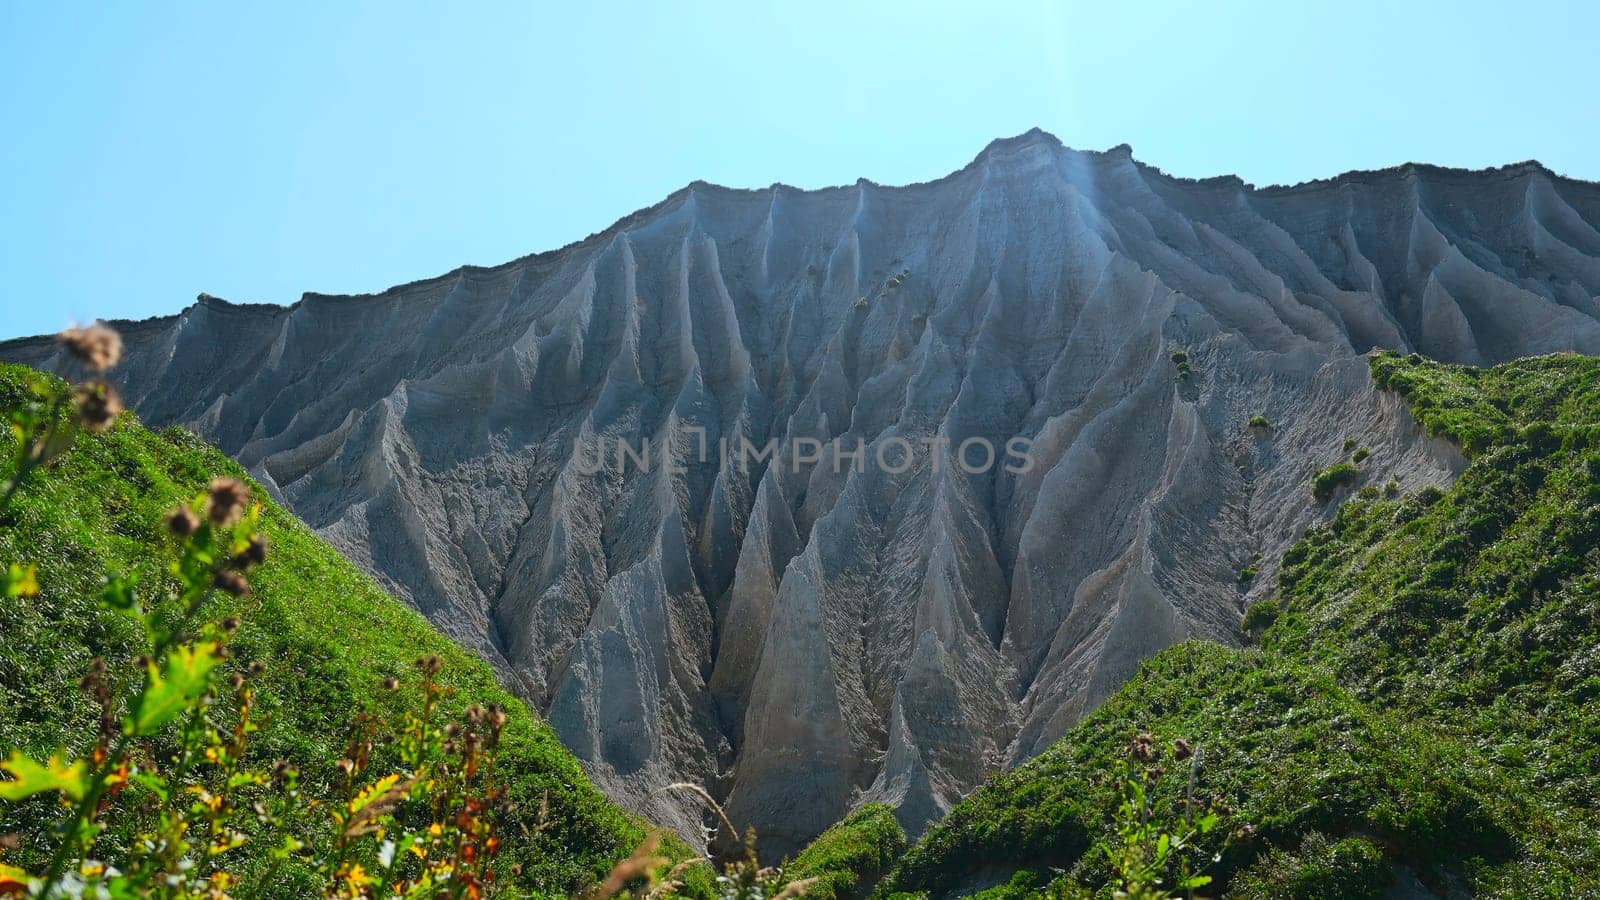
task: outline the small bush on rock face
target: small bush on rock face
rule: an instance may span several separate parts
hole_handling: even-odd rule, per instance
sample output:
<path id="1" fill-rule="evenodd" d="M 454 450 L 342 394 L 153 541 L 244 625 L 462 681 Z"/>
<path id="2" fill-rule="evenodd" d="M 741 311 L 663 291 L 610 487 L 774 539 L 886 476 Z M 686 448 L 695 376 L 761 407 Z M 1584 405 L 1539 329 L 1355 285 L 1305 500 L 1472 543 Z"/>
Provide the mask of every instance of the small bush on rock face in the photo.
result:
<path id="1" fill-rule="evenodd" d="M 1356 481 L 1359 477 L 1359 471 L 1350 463 L 1338 463 L 1316 473 L 1313 479 L 1312 488 L 1313 496 L 1320 502 L 1325 502 L 1339 489 Z"/>
<path id="2" fill-rule="evenodd" d="M 1241 622 L 1241 629 L 1247 633 L 1257 633 L 1263 631 L 1274 623 L 1279 615 L 1279 604 L 1272 600 L 1263 600 L 1248 607 Z"/>
<path id="3" fill-rule="evenodd" d="M 1251 417 L 1248 421 L 1248 427 L 1258 429 L 1271 429 L 1272 426 L 1270 421 L 1266 416 L 1257 414 Z"/>
<path id="4" fill-rule="evenodd" d="M 1370 455 L 1370 451 L 1365 448 L 1360 448 L 1353 453 L 1351 458 L 1353 462 L 1358 464 L 1367 459 Z"/>

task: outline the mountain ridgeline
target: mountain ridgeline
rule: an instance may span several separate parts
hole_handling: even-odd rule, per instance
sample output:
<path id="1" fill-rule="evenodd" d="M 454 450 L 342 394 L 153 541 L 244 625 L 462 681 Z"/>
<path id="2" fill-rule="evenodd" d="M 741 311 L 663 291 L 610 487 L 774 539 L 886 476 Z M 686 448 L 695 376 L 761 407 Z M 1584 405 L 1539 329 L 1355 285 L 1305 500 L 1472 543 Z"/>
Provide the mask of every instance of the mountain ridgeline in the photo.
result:
<path id="1" fill-rule="evenodd" d="M 350 298 L 310 294 L 292 306 L 238 305 L 206 296 L 177 316 L 120 325 L 129 351 L 119 375 L 126 400 L 147 422 L 186 424 L 237 459 L 273 496 L 446 633 L 488 660 L 511 689 L 537 707 L 605 792 L 694 839 L 702 811 L 659 790 L 671 781 L 703 782 L 776 856 L 796 849 L 866 802 L 884 802 L 917 835 L 996 771 L 1036 757 L 1110 696 L 1153 654 L 1192 637 L 1237 645 L 1241 612 L 1270 593 L 1283 551 L 1353 491 L 1390 482 L 1396 495 L 1450 482 L 1467 464 L 1456 445 L 1419 427 L 1404 399 L 1373 384 L 1363 353 L 1388 348 L 1453 363 L 1486 364 L 1555 351 L 1600 352 L 1600 186 L 1561 178 L 1531 162 L 1477 173 L 1416 165 L 1264 190 L 1231 178 L 1180 180 L 1134 160 L 1126 147 L 1083 153 L 1033 132 L 990 145 L 965 169 L 926 185 L 736 190 L 699 183 L 561 250 Z M 979 437 L 1000 448 L 1019 436 L 1030 444 L 1028 468 L 941 466 L 937 450 Z M 52 342 L 31 338 L 0 345 L 0 356 L 49 369 L 62 363 Z M 669 465 L 592 465 L 597 453 L 648 441 Z M 778 457 L 750 465 L 702 447 L 775 441 Z M 878 451 L 902 440 L 910 458 L 877 466 Z M 865 445 L 865 467 L 835 455 Z M 834 447 L 814 458 L 805 438 Z"/>

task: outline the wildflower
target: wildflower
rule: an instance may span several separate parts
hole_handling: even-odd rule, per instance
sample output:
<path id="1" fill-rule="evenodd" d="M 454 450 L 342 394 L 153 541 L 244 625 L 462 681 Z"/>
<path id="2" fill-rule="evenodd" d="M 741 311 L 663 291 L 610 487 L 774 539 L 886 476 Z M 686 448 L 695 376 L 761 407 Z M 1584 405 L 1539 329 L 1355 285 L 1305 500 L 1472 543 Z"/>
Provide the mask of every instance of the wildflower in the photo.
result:
<path id="1" fill-rule="evenodd" d="M 248 488 L 235 478 L 219 477 L 211 482 L 208 488 L 208 497 L 206 503 L 206 514 L 212 523 L 220 527 L 230 527 L 238 521 L 250 499 Z"/>
<path id="2" fill-rule="evenodd" d="M 491 705 L 488 709 L 488 718 L 492 727 L 497 731 L 504 727 L 507 721 L 507 716 L 503 709 L 497 705 Z"/>
<path id="3" fill-rule="evenodd" d="M 442 667 L 442 660 L 437 654 L 433 654 L 419 658 L 416 662 L 417 668 L 426 674 L 432 675 L 437 673 Z"/>
<path id="4" fill-rule="evenodd" d="M 90 381 L 75 387 L 72 396 L 79 420 L 83 426 L 91 431 L 99 432 L 107 430 L 124 409 L 120 399 L 114 389 L 103 381 Z"/>
<path id="5" fill-rule="evenodd" d="M 213 586 L 233 596 L 243 596 L 249 593 L 250 587 L 246 579 L 237 573 L 225 570 L 218 570 L 213 577 Z"/>
<path id="6" fill-rule="evenodd" d="M 1143 732 L 1134 738 L 1126 748 L 1130 756 L 1143 763 L 1149 763 L 1154 761 L 1157 755 L 1155 739 L 1147 732 Z"/>
<path id="7" fill-rule="evenodd" d="M 1185 740 L 1180 738 L 1174 742 L 1174 758 L 1179 761 L 1183 761 L 1188 759 L 1193 756 L 1193 750 L 1190 744 Z"/>
<path id="8" fill-rule="evenodd" d="M 188 508 L 184 506 L 177 506 L 167 514 L 166 523 L 170 532 L 180 538 L 186 538 L 195 533 L 199 526 L 199 521 L 196 515 Z"/>
<path id="9" fill-rule="evenodd" d="M 101 321 L 97 321 L 89 326 L 82 328 L 69 328 L 60 333 L 58 339 L 78 361 L 91 370 L 103 372 L 115 366 L 120 359 L 122 348 L 121 335 Z"/>

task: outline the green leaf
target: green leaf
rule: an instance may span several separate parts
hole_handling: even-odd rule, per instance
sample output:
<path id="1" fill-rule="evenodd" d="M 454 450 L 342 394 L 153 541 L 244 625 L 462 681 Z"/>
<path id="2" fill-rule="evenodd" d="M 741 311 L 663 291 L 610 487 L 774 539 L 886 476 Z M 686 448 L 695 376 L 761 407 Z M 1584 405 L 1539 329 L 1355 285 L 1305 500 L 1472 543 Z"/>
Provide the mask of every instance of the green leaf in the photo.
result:
<path id="1" fill-rule="evenodd" d="M 166 781 L 158 776 L 145 773 L 135 773 L 129 776 L 129 780 L 140 785 L 149 790 L 164 802 L 170 800 L 170 793 Z"/>
<path id="2" fill-rule="evenodd" d="M 10 774 L 13 779 L 0 782 L 0 799 L 15 801 L 43 792 L 59 791 L 74 801 L 82 799 L 86 788 L 86 766 L 81 759 L 68 765 L 63 762 L 59 754 L 53 755 L 47 763 L 42 765 L 14 750 L 9 758 L 0 765 L 0 770 Z"/>
<path id="3" fill-rule="evenodd" d="M 1208 875 L 1197 875 L 1189 878 L 1177 886 L 1181 889 L 1190 889 L 1202 887 L 1212 882 L 1213 878 Z"/>
<path id="4" fill-rule="evenodd" d="M 129 576 L 111 575 L 107 577 L 100 599 L 107 606 L 115 610 L 133 615 L 139 614 L 136 594 L 137 576 Z"/>
<path id="5" fill-rule="evenodd" d="M 159 669 L 154 662 L 149 663 L 145 688 L 134 701 L 127 725 L 131 736 L 149 736 L 177 717 L 209 687 L 211 673 L 221 661 L 216 642 L 202 642 L 189 646 L 180 646 L 171 651 Z"/>

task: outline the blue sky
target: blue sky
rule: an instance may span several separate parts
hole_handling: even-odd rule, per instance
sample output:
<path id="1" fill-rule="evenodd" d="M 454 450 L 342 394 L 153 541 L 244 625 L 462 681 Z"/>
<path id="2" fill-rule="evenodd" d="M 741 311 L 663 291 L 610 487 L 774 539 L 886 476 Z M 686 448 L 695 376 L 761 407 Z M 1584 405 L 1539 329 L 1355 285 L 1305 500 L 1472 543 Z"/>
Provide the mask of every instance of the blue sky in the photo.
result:
<path id="1" fill-rule="evenodd" d="M 1565 174 L 1600 180 L 1600 10 L 1584 3 L 1175 2 L 771 3 L 360 3 L 28 3 L 0 2 L 0 338 L 54 330 L 73 320 L 175 313 L 202 291 L 241 301 L 293 302 L 303 291 L 369 292 L 469 263 L 492 264 L 578 239 L 696 179 L 756 188 L 777 181 L 813 188 L 867 177 L 886 184 L 928 180 L 964 165 L 991 139 L 1043 126 L 1070 145 L 1094 150 L 1129 142 L 1138 158 L 1187 177 L 1234 173 L 1259 184 L 1290 182 L 1414 160 L 1476 168 L 1535 157 Z"/>

